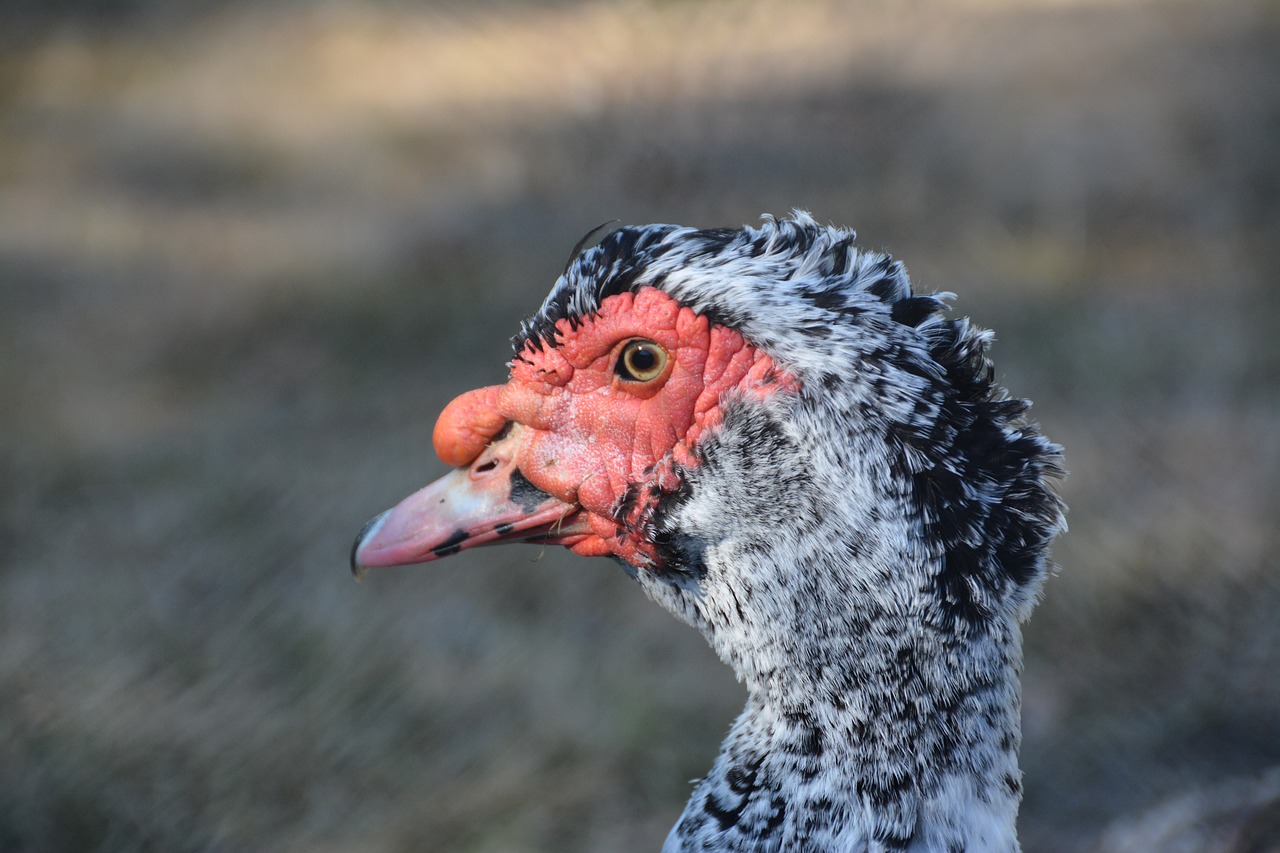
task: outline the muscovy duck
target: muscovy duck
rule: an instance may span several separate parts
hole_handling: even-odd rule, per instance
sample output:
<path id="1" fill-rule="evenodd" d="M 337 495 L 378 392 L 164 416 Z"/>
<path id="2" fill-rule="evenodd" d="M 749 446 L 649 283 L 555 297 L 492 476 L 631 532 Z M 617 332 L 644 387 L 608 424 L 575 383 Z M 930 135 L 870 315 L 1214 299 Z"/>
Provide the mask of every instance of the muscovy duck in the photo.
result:
<path id="1" fill-rule="evenodd" d="M 509 382 L 464 393 L 445 408 L 432 434 L 436 452 L 456 469 L 368 523 L 352 549 L 352 570 L 422 562 L 497 542 L 559 543 L 579 554 L 614 557 L 650 597 L 700 631 L 748 689 L 746 706 L 667 839 L 663 851 L 1017 851 L 1015 820 L 1020 798 L 1020 629 L 1049 571 L 1048 546 L 1064 525 L 1062 505 L 1049 483 L 1061 474 L 1060 453 L 1025 416 L 1027 405 L 993 383 L 988 332 L 943 315 L 947 294 L 914 295 L 901 263 L 855 247 L 854 235 L 797 212 L 754 228 L 702 230 L 666 225 L 620 228 L 574 258 L 541 307 L 515 337 Z"/>

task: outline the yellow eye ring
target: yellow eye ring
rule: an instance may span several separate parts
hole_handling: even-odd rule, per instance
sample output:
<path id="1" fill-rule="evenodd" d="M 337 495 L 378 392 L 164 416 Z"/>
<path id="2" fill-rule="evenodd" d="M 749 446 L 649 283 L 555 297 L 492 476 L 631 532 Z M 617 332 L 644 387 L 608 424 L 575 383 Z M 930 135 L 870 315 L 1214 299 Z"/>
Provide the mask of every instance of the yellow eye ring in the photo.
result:
<path id="1" fill-rule="evenodd" d="M 615 372 L 623 381 L 636 382 L 650 382 L 661 376 L 666 369 L 669 357 L 666 351 L 655 342 L 643 339 L 633 339 L 625 344 L 618 357 L 615 366 Z"/>

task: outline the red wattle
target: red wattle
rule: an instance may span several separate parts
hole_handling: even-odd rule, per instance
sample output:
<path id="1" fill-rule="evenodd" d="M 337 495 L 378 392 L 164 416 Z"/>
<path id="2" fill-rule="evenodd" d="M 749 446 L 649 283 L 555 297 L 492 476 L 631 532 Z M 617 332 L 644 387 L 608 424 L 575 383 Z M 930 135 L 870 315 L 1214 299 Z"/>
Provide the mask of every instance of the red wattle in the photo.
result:
<path id="1" fill-rule="evenodd" d="M 497 404 L 498 397 L 504 386 L 488 386 L 460 395 L 448 404 L 437 419 L 432 438 L 434 449 L 441 460 L 454 467 L 466 466 L 478 456 L 507 423 L 507 419 L 500 413 Z"/>
<path id="2" fill-rule="evenodd" d="M 527 346 L 512 362 L 509 382 L 464 393 L 445 407 L 434 428 L 433 443 L 440 458 L 452 467 L 487 466 L 482 455 L 511 423 L 520 435 L 502 439 L 502 457 L 544 496 L 577 508 L 579 523 L 561 537 L 551 530 L 542 541 L 558 541 L 580 554 L 616 556 L 638 566 L 661 567 L 652 533 L 652 513 L 664 495 L 679 487 L 681 469 L 697 465 L 696 444 L 724 419 L 721 402 L 730 391 L 759 397 L 796 387 L 794 381 L 736 331 L 713 323 L 654 287 L 604 298 L 594 314 L 557 324 L 554 346 Z M 616 367 L 620 351 L 633 339 L 649 340 L 663 349 L 669 361 L 666 369 L 650 381 L 631 381 Z"/>

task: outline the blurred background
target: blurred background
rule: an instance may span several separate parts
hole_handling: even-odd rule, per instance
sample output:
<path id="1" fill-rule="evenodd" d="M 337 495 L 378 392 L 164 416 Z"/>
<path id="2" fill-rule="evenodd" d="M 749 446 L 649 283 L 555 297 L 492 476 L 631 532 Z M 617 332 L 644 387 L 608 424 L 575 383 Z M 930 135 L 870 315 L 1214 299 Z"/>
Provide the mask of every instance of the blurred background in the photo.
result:
<path id="1" fill-rule="evenodd" d="M 604 220 L 722 226 L 802 207 L 906 261 L 918 289 L 958 292 L 955 310 L 997 330 L 997 373 L 1067 451 L 1071 532 L 1055 547 L 1061 568 L 1026 631 L 1023 841 L 1027 851 L 1109 851 L 1130 822 L 1168 798 L 1258 776 L 1280 761 L 1280 7 L 1271 0 L 1005 0 L 441 1 L 6 0 L 0 7 L 0 851 L 164 851 L 657 850 L 744 698 L 699 636 L 650 603 L 611 563 L 532 546 L 471 552 L 429 568 L 378 571 L 358 586 L 347 573 L 348 547 L 365 520 L 444 471 L 428 444 L 435 415 L 454 394 L 504 378 L 510 336 L 538 304 L 581 234 Z"/>

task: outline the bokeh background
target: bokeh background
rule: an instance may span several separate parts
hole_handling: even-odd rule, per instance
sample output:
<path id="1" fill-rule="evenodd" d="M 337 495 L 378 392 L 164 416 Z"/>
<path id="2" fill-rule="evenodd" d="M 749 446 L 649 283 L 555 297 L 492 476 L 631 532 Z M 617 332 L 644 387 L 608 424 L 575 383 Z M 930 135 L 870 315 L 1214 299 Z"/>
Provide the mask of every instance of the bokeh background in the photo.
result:
<path id="1" fill-rule="evenodd" d="M 503 379 L 510 335 L 539 302 L 581 234 L 604 220 L 731 226 L 802 207 L 906 261 L 918 289 L 956 291 L 955 310 L 997 330 L 997 372 L 1067 451 L 1071 532 L 1055 548 L 1061 570 L 1027 629 L 1023 835 L 1027 851 L 1105 851 L 1151 807 L 1280 766 L 1280 5 L 1270 0 L 857 0 L 595 0 L 224 2 L 220 0 L 6 0 L 0 7 L 0 851 L 163 851 L 656 850 L 744 697 L 698 635 L 649 603 L 611 563 L 528 546 L 471 552 L 430 568 L 379 571 L 357 586 L 346 572 L 349 543 L 366 519 L 443 472 L 428 443 L 435 415 L 455 393 Z"/>

